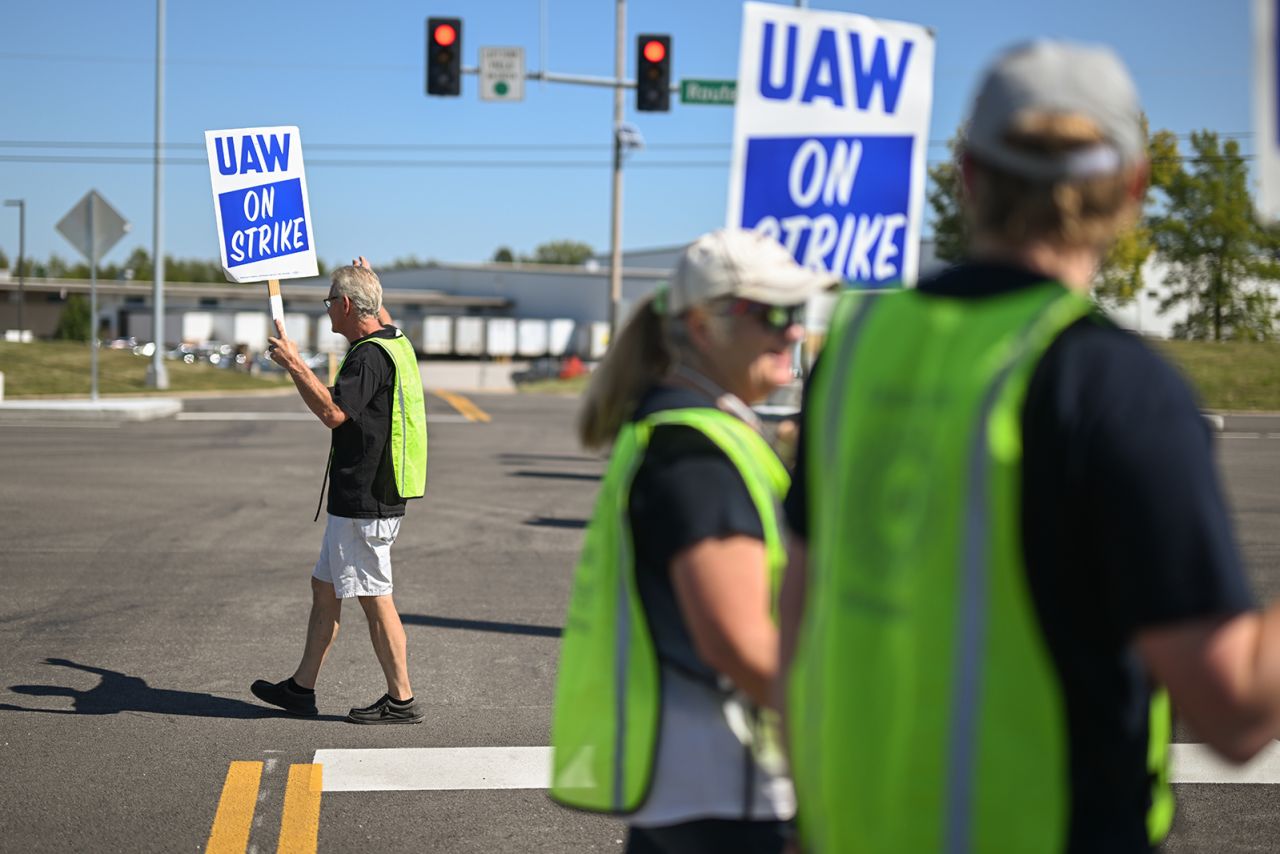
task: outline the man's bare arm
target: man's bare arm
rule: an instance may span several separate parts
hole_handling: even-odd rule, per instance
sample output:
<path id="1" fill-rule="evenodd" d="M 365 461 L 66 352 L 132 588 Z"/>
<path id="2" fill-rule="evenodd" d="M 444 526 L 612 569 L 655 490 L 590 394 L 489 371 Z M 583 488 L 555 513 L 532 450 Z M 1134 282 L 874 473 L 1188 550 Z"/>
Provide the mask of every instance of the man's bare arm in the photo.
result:
<path id="1" fill-rule="evenodd" d="M 307 407 L 329 428 L 334 428 L 347 421 L 347 415 L 334 401 L 330 391 L 301 359 L 295 343 L 287 335 L 281 321 L 277 320 L 276 325 L 279 338 L 268 338 L 270 358 L 289 373 Z"/>

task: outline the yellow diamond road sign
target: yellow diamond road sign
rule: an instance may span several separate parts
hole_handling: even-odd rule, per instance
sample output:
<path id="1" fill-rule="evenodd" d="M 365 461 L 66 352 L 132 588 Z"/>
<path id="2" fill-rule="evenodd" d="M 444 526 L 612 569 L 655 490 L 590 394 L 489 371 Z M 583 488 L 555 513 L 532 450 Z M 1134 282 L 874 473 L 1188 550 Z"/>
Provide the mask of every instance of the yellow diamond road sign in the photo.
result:
<path id="1" fill-rule="evenodd" d="M 525 73 L 524 51 L 522 47 L 480 47 L 480 91 L 482 100 L 491 101 L 523 101 Z"/>

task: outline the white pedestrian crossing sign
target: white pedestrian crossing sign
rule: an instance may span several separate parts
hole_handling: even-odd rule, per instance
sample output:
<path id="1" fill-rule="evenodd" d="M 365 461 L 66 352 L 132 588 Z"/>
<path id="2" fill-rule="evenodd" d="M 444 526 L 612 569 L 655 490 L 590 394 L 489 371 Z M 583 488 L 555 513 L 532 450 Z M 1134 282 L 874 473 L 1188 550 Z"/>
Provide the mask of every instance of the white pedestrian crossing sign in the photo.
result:
<path id="1" fill-rule="evenodd" d="M 482 100 L 491 101 L 523 101 L 525 72 L 524 52 L 522 47 L 480 47 L 480 92 Z"/>

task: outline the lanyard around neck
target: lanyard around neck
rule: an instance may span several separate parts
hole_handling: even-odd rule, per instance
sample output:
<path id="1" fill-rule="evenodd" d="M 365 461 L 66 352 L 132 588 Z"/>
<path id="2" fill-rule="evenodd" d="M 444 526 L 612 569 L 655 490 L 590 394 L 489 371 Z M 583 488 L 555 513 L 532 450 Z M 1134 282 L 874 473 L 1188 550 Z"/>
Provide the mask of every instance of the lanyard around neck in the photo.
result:
<path id="1" fill-rule="evenodd" d="M 739 418 L 759 432 L 762 428 L 759 416 L 746 404 L 741 399 L 698 371 L 685 365 L 678 365 L 674 373 L 699 391 L 711 398 L 720 409 Z"/>

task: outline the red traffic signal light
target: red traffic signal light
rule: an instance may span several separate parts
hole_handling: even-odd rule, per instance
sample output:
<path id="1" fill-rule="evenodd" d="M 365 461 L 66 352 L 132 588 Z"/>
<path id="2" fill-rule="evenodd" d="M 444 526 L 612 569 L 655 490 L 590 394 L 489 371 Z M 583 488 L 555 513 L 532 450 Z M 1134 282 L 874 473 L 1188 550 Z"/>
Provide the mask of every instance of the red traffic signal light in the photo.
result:
<path id="1" fill-rule="evenodd" d="M 667 35 L 645 35 L 637 37 L 636 109 L 640 111 L 670 111 L 671 55 L 671 37 Z"/>
<path id="2" fill-rule="evenodd" d="M 427 18 L 426 71 L 426 90 L 429 95 L 456 96 L 460 95 L 461 67 L 460 63 L 461 49 L 461 18 Z"/>
<path id="3" fill-rule="evenodd" d="M 452 46 L 457 38 L 457 31 L 453 26 L 447 23 L 441 23 L 436 26 L 432 34 L 435 44 L 445 47 Z"/>

